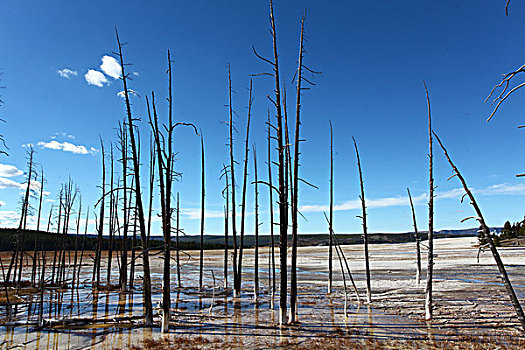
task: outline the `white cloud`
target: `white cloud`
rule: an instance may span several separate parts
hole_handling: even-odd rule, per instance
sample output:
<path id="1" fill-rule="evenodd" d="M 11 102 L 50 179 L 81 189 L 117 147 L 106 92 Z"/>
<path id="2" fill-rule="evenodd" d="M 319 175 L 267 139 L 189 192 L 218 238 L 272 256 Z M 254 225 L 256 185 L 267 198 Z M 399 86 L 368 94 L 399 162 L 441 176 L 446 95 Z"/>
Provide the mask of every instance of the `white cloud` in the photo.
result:
<path id="1" fill-rule="evenodd" d="M 62 150 L 66 152 L 70 152 L 76 154 L 92 154 L 96 152 L 96 151 L 92 146 L 89 151 L 86 146 L 80 145 L 76 145 L 66 141 L 64 142 L 59 142 L 55 140 L 47 142 L 42 141 L 38 142 L 38 146 L 42 148 L 52 149 L 57 150 Z"/>
<path id="2" fill-rule="evenodd" d="M 14 188 L 23 189 L 24 187 L 24 185 L 20 183 L 10 179 L 4 177 L 0 177 L 0 189 L 10 188 Z"/>
<path id="3" fill-rule="evenodd" d="M 23 175 L 23 171 L 19 169 L 12 165 L 5 164 L 1 164 L 0 162 L 0 177 L 12 177 L 16 176 Z"/>
<path id="4" fill-rule="evenodd" d="M 487 195 L 521 195 L 525 194 L 525 184 L 510 184 L 504 183 L 502 184 L 498 184 L 490 186 L 484 190 L 478 191 L 480 194 Z"/>
<path id="5" fill-rule="evenodd" d="M 66 68 L 63 69 L 59 70 L 57 70 L 57 72 L 61 77 L 69 79 L 73 76 L 77 76 L 79 72 L 71 70 Z"/>
<path id="6" fill-rule="evenodd" d="M 1 201 L 0 202 L 0 207 L 3 206 L 7 205 L 6 204 L 5 202 Z"/>
<path id="7" fill-rule="evenodd" d="M 106 77 L 102 72 L 96 70 L 90 69 L 84 76 L 87 83 L 91 85 L 94 85 L 99 87 L 103 87 L 105 83 L 106 84 L 110 84 Z"/>
<path id="8" fill-rule="evenodd" d="M 22 146 L 23 148 L 30 147 L 34 147 L 34 144 L 30 143 L 26 143 L 28 144 L 23 144 Z"/>
<path id="9" fill-rule="evenodd" d="M 16 227 L 18 223 L 19 218 L 19 214 L 17 212 L 13 211 L 1 211 L 0 209 L 0 222 L 3 228 L 4 227 Z"/>
<path id="10" fill-rule="evenodd" d="M 106 55 L 102 57 L 102 64 L 100 65 L 100 69 L 107 75 L 113 78 L 113 79 L 117 79 L 120 77 L 121 71 L 121 67 L 120 65 L 115 58 Z"/>
<path id="11" fill-rule="evenodd" d="M 200 208 L 196 209 L 184 209 L 180 209 L 182 215 L 186 216 L 188 219 L 193 220 L 200 220 L 201 216 L 201 210 Z M 224 213 L 223 211 L 215 210 L 205 210 L 205 218 L 222 218 L 224 217 Z"/>
<path id="12" fill-rule="evenodd" d="M 128 95 L 132 95 L 139 96 L 137 92 L 131 89 L 128 89 Z M 122 98 L 125 98 L 125 94 L 124 91 L 121 91 L 117 93 L 117 97 L 118 96 Z"/>

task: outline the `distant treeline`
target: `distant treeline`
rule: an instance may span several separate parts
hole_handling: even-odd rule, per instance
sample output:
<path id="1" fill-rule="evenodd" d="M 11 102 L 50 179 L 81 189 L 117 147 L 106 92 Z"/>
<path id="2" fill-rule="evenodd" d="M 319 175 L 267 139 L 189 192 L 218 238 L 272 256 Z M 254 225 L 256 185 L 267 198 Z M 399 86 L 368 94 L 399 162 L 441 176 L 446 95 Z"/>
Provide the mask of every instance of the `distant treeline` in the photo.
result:
<path id="1" fill-rule="evenodd" d="M 24 250 L 31 251 L 35 249 L 35 242 L 38 250 L 53 250 L 58 247 L 64 246 L 66 250 L 75 250 L 76 235 L 71 234 L 67 235 L 31 230 L 25 230 L 24 235 Z M 387 243 L 403 243 L 415 241 L 414 233 L 381 233 L 369 234 L 369 242 L 374 244 Z M 328 245 L 328 234 L 305 234 L 299 235 L 298 246 L 323 246 Z M 0 251 L 10 251 L 14 249 L 14 243 L 16 239 L 17 229 L 0 228 Z M 199 250 L 200 235 L 188 235 L 179 237 L 179 249 L 184 250 Z M 436 238 L 471 236 L 477 235 L 477 228 L 461 230 L 443 230 L 435 233 Z M 218 235 L 204 235 L 204 249 L 224 249 L 224 236 Z M 83 245 L 85 250 L 95 250 L 97 246 L 97 237 L 91 233 L 86 236 L 79 234 L 77 245 L 80 250 Z M 337 238 L 340 245 L 363 244 L 362 234 L 338 234 Z M 161 236 L 151 236 L 148 247 L 152 248 L 159 247 L 163 244 Z M 244 248 L 251 248 L 255 246 L 255 236 L 247 234 L 244 238 Z M 268 246 L 272 243 L 269 235 L 260 235 L 259 240 L 259 246 Z M 106 251 L 109 247 L 109 239 L 106 235 L 102 238 L 102 249 Z M 123 241 L 116 236 L 112 247 L 120 249 Z M 128 237 L 128 251 L 132 248 L 133 240 Z M 421 239 L 427 239 L 427 232 L 420 232 Z M 229 248 L 233 248 L 232 236 L 228 238 Z M 278 246 L 280 238 L 276 235 L 273 243 Z M 175 249 L 175 239 L 172 238 L 172 249 Z M 140 240 L 137 236 L 136 246 L 140 246 Z M 494 228 L 499 232 L 502 228 Z"/>

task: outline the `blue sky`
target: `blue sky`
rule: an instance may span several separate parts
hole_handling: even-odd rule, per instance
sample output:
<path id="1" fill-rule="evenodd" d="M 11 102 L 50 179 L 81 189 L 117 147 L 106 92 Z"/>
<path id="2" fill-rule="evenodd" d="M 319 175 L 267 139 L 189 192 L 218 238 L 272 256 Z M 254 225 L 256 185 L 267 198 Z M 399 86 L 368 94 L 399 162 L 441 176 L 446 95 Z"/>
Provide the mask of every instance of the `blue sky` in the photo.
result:
<path id="1" fill-rule="evenodd" d="M 294 88 L 291 82 L 296 63 L 301 13 L 307 8 L 307 65 L 323 74 L 310 78 L 317 84 L 303 96 L 303 136 L 301 176 L 319 187 L 319 191 L 303 185 L 299 202 L 308 221 L 300 221 L 301 233 L 327 232 L 322 212 L 328 203 L 329 151 L 329 119 L 333 120 L 335 147 L 335 228 L 337 232 L 360 232 L 357 167 L 351 137 L 355 135 L 360 149 L 369 208 L 369 229 L 373 232 L 410 232 L 412 222 L 405 191 L 409 186 L 415 199 L 419 228 L 424 229 L 427 221 L 428 159 L 426 107 L 423 79 L 429 87 L 435 128 L 475 193 L 490 225 L 497 226 L 523 218 L 524 180 L 514 176 L 525 171 L 523 130 L 516 129 L 523 121 L 524 92 L 517 92 L 488 124 L 484 122 L 492 107 L 483 101 L 502 75 L 524 64 L 525 48 L 520 44 L 525 5 L 512 2 L 509 17 L 505 17 L 505 1 L 370 1 L 276 1 L 275 8 L 278 29 L 280 58 L 291 107 L 294 103 Z M 174 114 L 177 121 L 193 122 L 204 132 L 207 162 L 207 234 L 223 232 L 220 170 L 227 159 L 227 65 L 231 64 L 237 127 L 236 146 L 239 161 L 242 156 L 250 74 L 266 71 L 268 67 L 253 55 L 252 44 L 262 55 L 271 55 L 267 1 L 196 1 L 188 2 L 152 1 L 77 2 L 32 0 L 23 2 L 5 1 L 0 4 L 0 68 L 3 73 L 0 117 L 8 121 L 0 126 L 9 148 L 9 157 L 0 156 L 0 227 L 13 225 L 17 218 L 25 164 L 26 143 L 35 145 L 35 161 L 45 169 L 48 196 L 44 206 L 45 224 L 50 205 L 56 200 L 61 185 L 70 175 L 81 191 L 84 204 L 92 208 L 99 195 L 101 163 L 99 136 L 108 144 L 116 141 L 116 125 L 124 116 L 124 102 L 117 94 L 123 89 L 110 59 L 116 49 L 114 26 L 126 44 L 124 54 L 134 75 L 130 87 L 141 96 L 132 98 L 134 115 L 144 119 L 140 124 L 145 164 L 149 128 L 146 122 L 145 95 L 155 90 L 162 119 L 166 117 L 166 51 L 170 48 L 174 62 Z M 177 169 L 185 174 L 174 190 L 181 192 L 182 225 L 189 234 L 199 232 L 200 163 L 199 139 L 186 128 L 176 131 Z M 460 223 L 463 217 L 471 215 L 471 207 L 461 202 L 458 180 L 445 181 L 452 174 L 439 149 L 435 148 L 435 177 L 437 192 L 435 221 L 438 229 L 472 227 L 474 222 Z M 272 92 L 272 79 L 258 76 L 254 81 L 252 140 L 257 144 L 260 178 L 265 179 L 266 137 L 265 121 L 269 104 L 265 96 Z M 260 188 L 262 232 L 268 232 L 267 189 Z M 252 188 L 249 190 L 248 232 L 253 232 Z"/>

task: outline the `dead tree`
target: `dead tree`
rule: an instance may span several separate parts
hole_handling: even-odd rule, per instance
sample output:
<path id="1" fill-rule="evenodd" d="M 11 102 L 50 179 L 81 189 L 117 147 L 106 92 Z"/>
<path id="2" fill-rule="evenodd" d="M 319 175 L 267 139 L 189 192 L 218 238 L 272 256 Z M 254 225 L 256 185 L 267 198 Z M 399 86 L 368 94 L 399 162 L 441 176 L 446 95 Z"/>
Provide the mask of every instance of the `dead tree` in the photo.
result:
<path id="1" fill-rule="evenodd" d="M 119 52 L 118 52 L 121 68 L 121 79 L 123 83 L 123 91 L 125 99 L 128 125 L 128 130 L 130 138 L 130 143 L 132 151 L 132 159 L 135 187 L 136 208 L 142 245 L 143 273 L 143 294 L 145 317 L 145 325 L 150 327 L 153 323 L 153 309 L 151 297 L 151 280 L 149 258 L 149 253 L 147 247 L 147 237 L 142 197 L 142 193 L 140 177 L 140 158 L 135 137 L 134 122 L 137 119 L 132 116 L 129 92 L 127 85 L 127 80 L 128 76 L 125 72 L 126 65 L 123 60 L 122 45 L 119 39 L 117 30 L 116 36 Z"/>
<path id="2" fill-rule="evenodd" d="M 297 313 L 297 255 L 298 233 L 298 202 L 299 160 L 300 152 L 299 148 L 300 138 L 300 127 L 301 123 L 300 119 L 302 86 L 303 76 L 302 77 L 303 62 L 304 46 L 303 48 L 305 15 L 302 15 L 299 48 L 298 66 L 297 70 L 296 103 L 295 135 L 294 148 L 292 199 L 292 250 L 291 273 L 291 288 L 290 303 L 291 315 L 290 322 L 294 323 L 296 321 Z"/>
<path id="3" fill-rule="evenodd" d="M 513 288 L 497 249 L 491 236 L 490 231 L 484 219 L 481 211 L 472 193 L 468 187 L 464 178 L 452 161 L 445 147 L 437 135 L 433 133 L 442 149 L 446 158 L 453 170 L 454 174 L 453 176 L 457 176 L 466 192 L 462 199 L 467 195 L 475 211 L 477 216 L 466 218 L 463 221 L 473 218 L 477 220 L 480 224 L 482 233 L 487 241 L 497 266 L 504 285 L 508 295 L 517 315 L 519 321 L 525 332 L 525 317 L 522 308 Z"/>
<path id="4" fill-rule="evenodd" d="M 245 222 L 246 212 L 246 196 L 248 173 L 249 137 L 250 122 L 251 118 L 252 96 L 252 80 L 250 80 L 249 97 L 248 110 L 248 114 L 246 127 L 245 148 L 244 162 L 243 181 L 242 193 L 241 202 L 241 215 L 240 234 L 240 238 L 239 251 L 237 272 L 238 274 L 237 283 L 234 287 L 237 291 L 237 295 L 240 295 L 242 275 L 243 252 L 244 248 Z"/>
<path id="5" fill-rule="evenodd" d="M 229 186 L 228 171 L 227 167 L 223 164 L 223 171 L 222 175 L 225 179 L 225 186 L 222 192 L 225 199 L 224 212 L 225 216 L 224 217 L 224 261 L 223 265 L 224 271 L 224 289 L 226 290 L 228 287 L 228 244 L 229 246 L 228 240 L 229 224 L 228 220 L 229 216 Z"/>
<path id="6" fill-rule="evenodd" d="M 367 299 L 368 303 L 371 303 L 372 299 L 370 271 L 369 260 L 368 242 L 368 238 L 366 214 L 366 204 L 365 199 L 364 184 L 360 159 L 358 148 L 354 137 L 353 141 L 356 153 L 359 174 L 360 184 L 360 192 L 361 190 L 360 198 L 362 210 L 362 214 L 360 217 L 362 220 L 363 231 L 364 245 L 365 265 L 366 279 L 367 295 Z"/>
<path id="7" fill-rule="evenodd" d="M 412 213 L 414 232 L 416 244 L 416 280 L 418 285 L 420 284 L 421 268 L 421 259 L 420 238 L 419 233 L 417 228 L 416 217 L 413 203 L 411 195 L 409 188 L 407 188 L 408 195 Z"/>
<path id="8" fill-rule="evenodd" d="M 270 227 L 271 251 L 269 259 L 269 277 L 271 280 L 269 286 L 271 289 L 271 308 L 273 311 L 274 305 L 275 294 L 276 288 L 276 282 L 275 275 L 276 277 L 275 260 L 275 251 L 274 228 L 274 221 L 273 200 L 273 196 L 272 171 L 271 167 L 272 163 L 271 153 L 272 147 L 271 149 L 270 117 L 268 113 L 267 130 L 267 141 L 268 151 L 267 149 L 268 156 L 267 162 L 268 170 L 269 205 Z"/>
<path id="9" fill-rule="evenodd" d="M 176 254 L 177 274 L 178 288 L 182 288 L 181 279 L 180 258 L 179 237 L 180 230 L 179 223 L 180 204 L 179 199 L 179 192 L 177 192 L 176 221 Z"/>
<path id="10" fill-rule="evenodd" d="M 97 233 L 97 245 L 95 254 L 92 279 L 95 283 L 95 287 L 98 289 L 100 286 L 100 268 L 101 262 L 102 240 L 104 224 L 105 208 L 105 184 L 106 178 L 105 157 L 104 144 L 101 138 L 100 140 L 101 146 L 102 170 L 102 185 L 101 183 L 102 196 L 99 203 L 100 207 L 100 211 L 98 220 Z"/>
<path id="11" fill-rule="evenodd" d="M 205 221 L 205 157 L 203 136 L 201 131 L 201 211 L 200 234 L 200 253 L 199 276 L 199 290 L 202 291 L 203 289 L 203 264 L 204 258 L 203 253 Z"/>
<path id="12" fill-rule="evenodd" d="M 231 184 L 232 221 L 231 222 L 232 228 L 233 250 L 233 273 L 234 297 L 240 297 L 240 290 L 237 289 L 237 285 L 240 285 L 240 278 L 237 263 L 237 256 L 238 252 L 237 241 L 236 218 L 236 202 L 235 200 L 236 196 L 235 169 L 234 146 L 233 131 L 234 133 L 233 117 L 232 94 L 232 89 L 230 67 L 228 64 L 229 102 L 229 148 L 230 162 Z"/>
<path id="13" fill-rule="evenodd" d="M 255 145 L 252 146 L 253 151 L 254 171 L 254 204 L 255 214 L 254 225 L 255 239 L 254 262 L 254 299 L 257 303 L 259 294 L 259 206 L 258 195 L 259 197 L 258 186 L 257 161 Z"/>
<path id="14" fill-rule="evenodd" d="M 109 230 L 108 249 L 107 253 L 108 253 L 107 273 L 106 278 L 108 291 L 110 289 L 111 279 L 112 258 L 113 254 L 113 244 L 115 228 L 115 217 L 117 214 L 115 209 L 116 203 L 114 192 L 114 163 L 113 146 L 111 143 L 110 148 L 110 192 L 109 221 Z"/>
<path id="15" fill-rule="evenodd" d="M 26 188 L 22 198 L 20 219 L 18 227 L 14 246 L 14 250 L 7 273 L 7 277 L 6 281 L 10 282 L 11 273 L 14 265 L 13 282 L 16 281 L 17 272 L 21 271 L 21 267 L 23 262 L 25 233 L 28 213 L 30 209 L 29 201 L 31 196 L 31 182 L 34 176 L 33 163 L 34 150 L 31 146 L 27 152 L 28 160 L 28 172 L 26 175 Z M 20 269 L 18 266 L 18 262 L 20 262 Z"/>
<path id="16" fill-rule="evenodd" d="M 172 196 L 173 181 L 182 175 L 174 170 L 175 154 L 173 150 L 173 134 L 177 126 L 192 126 L 197 135 L 197 130 L 193 124 L 185 123 L 174 123 L 173 118 L 172 77 L 170 52 L 168 49 L 168 78 L 169 82 L 168 87 L 168 124 L 164 124 L 163 127 L 166 133 L 162 133 L 159 126 L 154 94 L 152 91 L 152 99 L 153 119 L 152 119 L 148 99 L 147 105 L 149 120 L 154 138 L 156 147 L 157 163 L 158 168 L 161 209 L 162 225 L 164 240 L 164 260 L 163 279 L 162 324 L 161 329 L 164 334 L 168 331 L 170 316 L 170 274 L 172 215 L 173 211 L 171 202 Z M 143 250 L 143 253 L 148 250 Z"/>
<path id="17" fill-rule="evenodd" d="M 40 194 L 39 199 L 38 215 L 37 218 L 37 231 L 41 230 L 40 229 L 40 224 L 42 205 L 43 196 L 44 182 L 44 175 L 43 166 L 41 169 Z"/>
<path id="18" fill-rule="evenodd" d="M 428 245 L 428 255 L 427 276 L 425 296 L 425 320 L 431 320 L 433 315 L 432 293 L 433 271 L 434 259 L 433 250 L 433 232 L 434 228 L 433 217 L 434 211 L 433 207 L 434 195 L 433 161 L 432 131 L 431 118 L 431 111 L 429 94 L 425 83 L 424 82 L 428 111 L 428 126 L 429 148 L 429 200 L 428 204 L 429 212 Z"/>
<path id="19" fill-rule="evenodd" d="M 333 237 L 331 233 L 333 230 L 333 171 L 333 130 L 331 120 L 329 120 L 330 128 L 330 175 L 329 214 L 329 237 L 328 260 L 328 293 L 332 293 L 333 273 Z"/>
<path id="20" fill-rule="evenodd" d="M 128 189 L 127 182 L 128 172 L 127 174 L 128 161 L 128 151 L 127 132 L 125 124 L 119 123 L 119 139 L 121 155 L 122 173 L 122 199 L 123 207 L 122 214 L 123 218 L 122 237 L 122 249 L 120 269 L 120 276 L 119 281 L 121 291 L 127 291 L 127 257 L 128 253 L 127 246 L 127 239 L 129 227 Z"/>

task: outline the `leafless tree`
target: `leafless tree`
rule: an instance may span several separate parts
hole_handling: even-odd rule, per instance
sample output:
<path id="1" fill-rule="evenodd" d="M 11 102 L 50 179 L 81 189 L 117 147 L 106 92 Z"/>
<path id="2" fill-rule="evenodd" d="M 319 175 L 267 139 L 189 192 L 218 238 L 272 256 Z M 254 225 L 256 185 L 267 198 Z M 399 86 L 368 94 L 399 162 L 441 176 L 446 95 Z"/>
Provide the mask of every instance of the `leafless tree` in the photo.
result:
<path id="1" fill-rule="evenodd" d="M 256 149 L 254 144 L 252 147 L 253 151 L 254 173 L 254 203 L 255 215 L 254 226 L 255 238 L 254 261 L 254 298 L 257 303 L 259 294 L 259 202 L 258 198 L 259 194 L 258 189 L 258 179 L 257 164 Z"/>
<path id="2" fill-rule="evenodd" d="M 411 195 L 409 188 L 407 188 L 408 195 L 412 213 L 414 232 L 416 244 L 416 280 L 418 285 L 420 284 L 421 268 L 421 259 L 420 238 L 419 233 L 417 228 L 416 217 L 413 203 Z"/>
<path id="3" fill-rule="evenodd" d="M 127 85 L 128 74 L 126 74 L 125 69 L 128 66 L 124 62 L 122 51 L 122 45 L 119 39 L 117 30 L 116 36 L 118 47 L 118 55 L 120 60 L 121 72 L 121 79 L 123 83 L 123 90 L 125 101 L 127 117 L 129 137 L 132 153 L 132 159 L 135 187 L 136 214 L 138 218 L 139 230 L 142 243 L 143 277 L 143 289 L 145 317 L 145 325 L 150 327 L 153 323 L 153 308 L 151 298 L 151 281 L 149 257 L 149 253 L 147 247 L 147 236 L 142 197 L 142 193 L 140 177 L 140 158 L 135 137 L 135 133 L 134 120 L 137 120 L 132 115 L 131 106 L 129 96 L 129 91 Z"/>
<path id="4" fill-rule="evenodd" d="M 246 197 L 248 173 L 249 137 L 250 124 L 251 116 L 251 109 L 253 100 L 252 97 L 252 80 L 250 80 L 248 111 L 247 121 L 246 128 L 244 160 L 243 182 L 241 202 L 241 214 L 240 235 L 239 254 L 238 258 L 237 275 L 238 273 L 237 283 L 234 287 L 237 291 L 237 295 L 240 295 L 242 276 L 243 251 L 244 249 L 245 222 L 246 212 Z"/>
<path id="5" fill-rule="evenodd" d="M 203 136 L 201 131 L 201 211 L 200 234 L 200 248 L 199 281 L 199 290 L 202 291 L 203 289 L 203 264 L 204 258 L 203 254 L 204 244 L 205 217 L 205 154 Z"/>
<path id="6" fill-rule="evenodd" d="M 331 121 L 329 119 L 330 129 L 330 179 L 329 202 L 329 222 L 328 220 L 329 228 L 329 237 L 328 260 L 328 293 L 332 293 L 333 273 L 333 235 L 330 233 L 333 232 L 333 179 L 334 181 L 333 172 L 333 129 Z"/>
<path id="7" fill-rule="evenodd" d="M 480 224 L 482 233 L 487 241 L 497 266 L 501 277 L 508 295 L 517 315 L 519 321 L 525 332 L 525 317 L 522 308 L 513 288 L 497 249 L 491 236 L 490 231 L 484 219 L 481 211 L 472 193 L 468 187 L 464 178 L 452 161 L 446 149 L 436 133 L 433 133 L 442 149 L 446 158 L 453 170 L 454 174 L 460 181 L 465 191 L 465 194 L 462 199 L 467 196 L 476 213 L 477 216 L 468 217 L 462 221 L 464 221 L 472 218 L 477 220 Z"/>
<path id="8" fill-rule="evenodd" d="M 352 137 L 356 153 L 359 174 L 360 184 L 360 192 L 361 190 L 360 198 L 362 210 L 362 215 L 359 217 L 362 219 L 363 233 L 364 243 L 365 265 L 366 279 L 367 295 L 367 299 L 368 303 L 371 303 L 372 299 L 370 271 L 369 260 L 368 240 L 367 223 L 366 203 L 365 200 L 364 184 L 361 165 L 359 153 L 357 145 L 355 138 Z"/>
<path id="9" fill-rule="evenodd" d="M 102 240 L 104 226 L 105 206 L 105 196 L 106 192 L 105 188 L 106 176 L 105 157 L 104 144 L 101 138 L 100 140 L 101 146 L 102 170 L 102 181 L 101 185 L 102 195 L 98 205 L 100 205 L 100 211 L 98 220 L 99 220 L 97 228 L 97 246 L 95 254 L 92 279 L 95 283 L 96 288 L 98 289 L 100 285 L 100 268 L 101 262 Z"/>
<path id="10" fill-rule="evenodd" d="M 434 211 L 433 207 L 434 195 L 433 161 L 432 129 L 431 118 L 431 110 L 429 94 L 426 84 L 424 82 L 428 111 L 428 126 L 429 148 L 429 200 L 428 204 L 429 212 L 428 245 L 428 255 L 427 276 L 425 296 L 425 320 L 431 320 L 433 316 L 432 288 L 433 278 L 433 264 L 434 266 L 433 257 L 434 259 L 433 250 L 433 238 L 434 224 L 433 219 Z"/>

